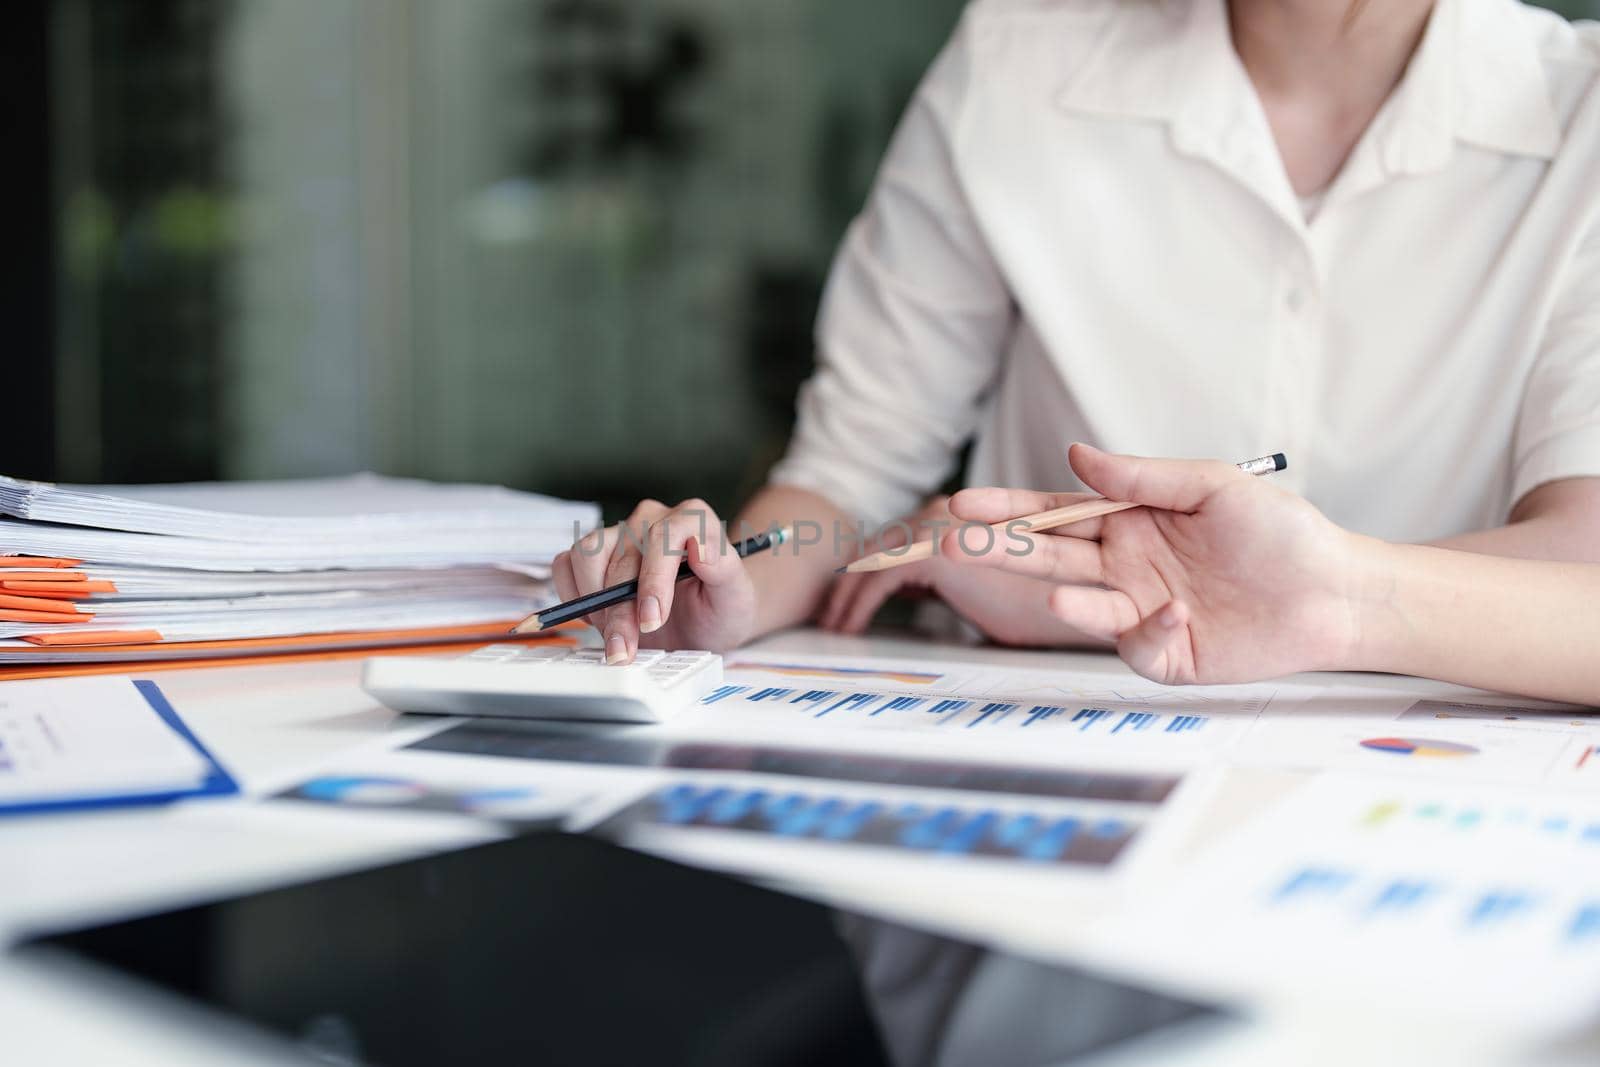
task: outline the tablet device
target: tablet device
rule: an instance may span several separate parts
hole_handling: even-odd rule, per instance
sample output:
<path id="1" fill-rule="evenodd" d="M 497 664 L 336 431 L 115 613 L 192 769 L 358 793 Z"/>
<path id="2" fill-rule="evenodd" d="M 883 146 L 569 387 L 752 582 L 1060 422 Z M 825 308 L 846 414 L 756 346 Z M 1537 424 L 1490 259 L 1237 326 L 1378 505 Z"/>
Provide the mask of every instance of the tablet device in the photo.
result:
<path id="1" fill-rule="evenodd" d="M 573 834 L 537 833 L 487 845 L 33 939 L 17 951 L 113 971 L 264 1029 L 319 1063 L 432 1065 L 595 1063 L 737 1065 L 983 1063 L 989 1066 L 1058 1063 L 1154 1034 L 1199 1033 L 1227 1018 L 1215 1008 L 1076 971 L 1027 961 Z"/>

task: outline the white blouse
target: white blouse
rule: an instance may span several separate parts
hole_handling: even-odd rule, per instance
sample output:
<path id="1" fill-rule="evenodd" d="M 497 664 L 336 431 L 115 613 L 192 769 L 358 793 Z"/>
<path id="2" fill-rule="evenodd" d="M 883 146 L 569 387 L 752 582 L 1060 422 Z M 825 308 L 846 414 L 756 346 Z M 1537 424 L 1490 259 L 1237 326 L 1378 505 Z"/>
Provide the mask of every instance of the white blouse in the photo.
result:
<path id="1" fill-rule="evenodd" d="M 909 512 L 950 474 L 964 440 L 976 434 L 970 481 L 1048 489 L 1080 488 L 1064 462 L 1071 441 L 1142 454 L 1242 459 L 1284 450 L 1291 468 L 1278 478 L 1347 527 L 1394 540 L 1424 540 L 1499 524 L 1523 493 L 1552 480 L 1600 473 L 1600 29 L 1506 0 L 1440 0 L 1408 71 L 1308 221 L 1289 183 L 1258 99 L 1231 45 L 1223 0 L 977 0 L 920 87 L 893 141 L 865 210 L 850 228 L 832 271 L 818 325 L 818 370 L 802 391 L 795 434 L 771 481 L 813 489 L 854 515 L 878 522 Z"/>

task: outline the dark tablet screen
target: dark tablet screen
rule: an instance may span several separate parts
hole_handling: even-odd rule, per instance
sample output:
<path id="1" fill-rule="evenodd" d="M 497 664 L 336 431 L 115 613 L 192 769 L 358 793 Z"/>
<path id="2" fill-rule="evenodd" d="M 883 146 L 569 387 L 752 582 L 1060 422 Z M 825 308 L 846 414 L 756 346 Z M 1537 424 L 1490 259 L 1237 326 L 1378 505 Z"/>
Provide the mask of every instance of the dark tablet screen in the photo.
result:
<path id="1" fill-rule="evenodd" d="M 544 833 L 54 936 L 33 943 L 70 952 L 263 1026 L 324 1061 L 391 1065 L 583 1063 L 745 1065 L 951 1062 L 951 1048 L 982 1047 L 987 1064 L 1058 1062 L 1168 1025 L 1217 1017 L 1213 1009 L 1072 971 L 1014 959 L 579 836 Z M 1025 998 L 1004 996 L 1008 981 L 1030 992 Z M 1005 1009 L 1010 999 L 1027 1000 L 1026 1012 Z"/>

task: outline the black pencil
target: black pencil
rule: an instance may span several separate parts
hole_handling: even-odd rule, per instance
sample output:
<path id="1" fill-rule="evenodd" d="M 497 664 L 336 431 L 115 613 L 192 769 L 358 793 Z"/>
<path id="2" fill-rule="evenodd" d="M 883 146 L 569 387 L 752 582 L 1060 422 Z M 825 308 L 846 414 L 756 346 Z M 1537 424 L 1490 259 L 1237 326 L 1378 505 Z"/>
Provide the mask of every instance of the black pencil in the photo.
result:
<path id="1" fill-rule="evenodd" d="M 636 598 L 639 582 L 635 579 L 581 596 L 538 612 L 521 621 L 509 632 L 517 634 L 538 632 Z M 783 544 L 791 538 L 791 531 L 787 528 L 778 528 L 733 545 L 734 553 L 742 558 Z M 694 575 L 686 559 L 680 566 L 675 581 L 681 581 Z"/>

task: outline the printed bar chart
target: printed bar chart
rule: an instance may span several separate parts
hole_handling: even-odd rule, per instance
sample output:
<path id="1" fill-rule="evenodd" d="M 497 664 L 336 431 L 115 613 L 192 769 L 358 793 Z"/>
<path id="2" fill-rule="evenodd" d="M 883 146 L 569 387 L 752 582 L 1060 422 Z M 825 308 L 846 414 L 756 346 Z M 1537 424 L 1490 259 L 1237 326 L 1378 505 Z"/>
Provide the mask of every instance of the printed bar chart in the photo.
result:
<path id="1" fill-rule="evenodd" d="M 733 832 L 790 839 L 877 847 L 914 853 L 983 857 L 1032 863 L 1104 867 L 1114 862 L 1139 833 L 1143 820 L 1128 815 L 1108 816 L 1087 808 L 1082 811 L 1005 811 L 972 805 L 839 796 L 825 791 L 793 791 L 682 782 L 663 788 L 623 809 L 600 826 L 600 832 L 624 835 L 648 826 L 701 832 Z"/>
<path id="2" fill-rule="evenodd" d="M 970 729 L 1065 727 L 1084 737 L 1107 740 L 1159 735 L 1170 738 L 1200 734 L 1213 718 L 1207 715 L 1170 713 L 1158 710 L 1060 704 L 1034 704 L 1008 699 L 987 699 L 914 693 L 727 683 L 718 687 L 700 701 L 703 708 L 732 703 L 793 711 L 796 715 L 831 723 L 870 720 L 880 723 L 895 720 L 902 724 Z"/>

